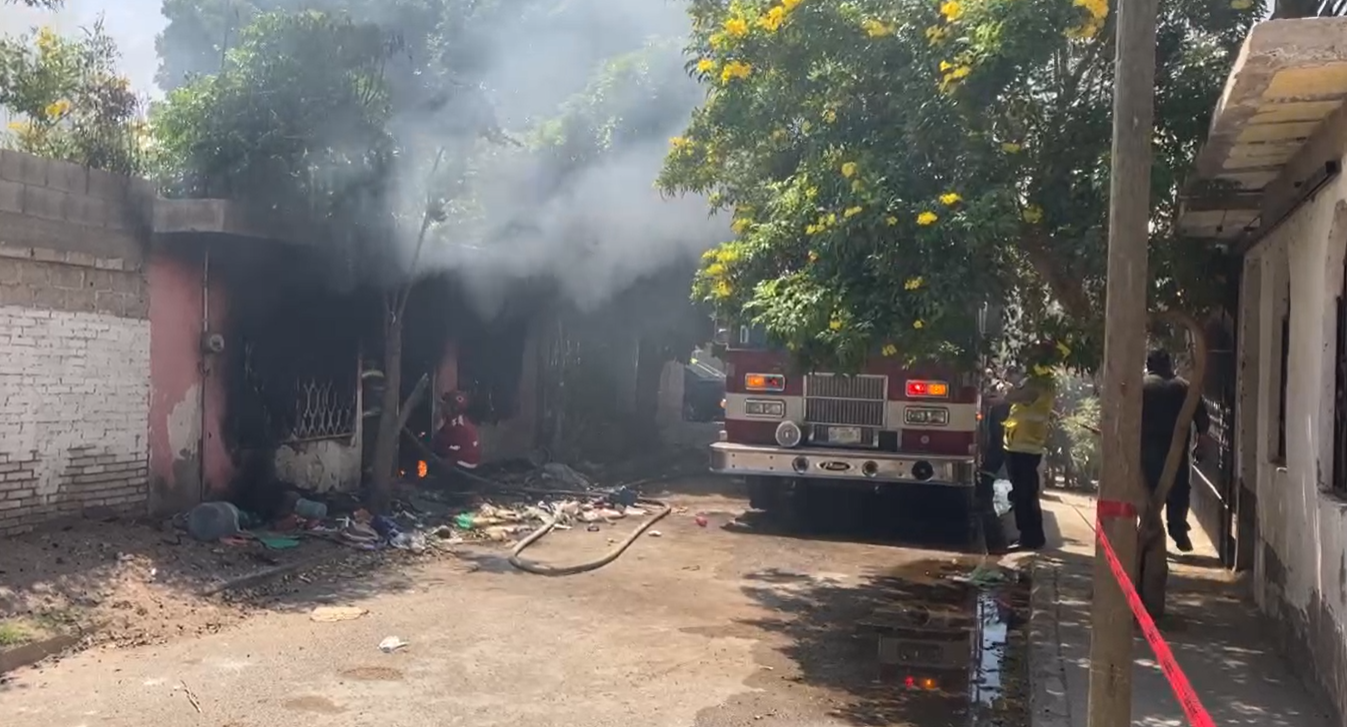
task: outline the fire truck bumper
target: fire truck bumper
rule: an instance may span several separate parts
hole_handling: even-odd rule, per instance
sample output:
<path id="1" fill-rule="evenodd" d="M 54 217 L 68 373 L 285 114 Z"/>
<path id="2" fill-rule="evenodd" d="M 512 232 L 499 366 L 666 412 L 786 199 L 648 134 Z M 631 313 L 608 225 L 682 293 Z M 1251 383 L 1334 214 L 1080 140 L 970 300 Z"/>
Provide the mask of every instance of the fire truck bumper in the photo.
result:
<path id="1" fill-rule="evenodd" d="M 785 448 L 720 442 L 711 445 L 711 472 L 740 476 L 758 476 L 923 484 L 959 487 L 973 487 L 976 471 L 974 458 L 929 456 L 873 451 L 862 451 L 821 448 Z"/>

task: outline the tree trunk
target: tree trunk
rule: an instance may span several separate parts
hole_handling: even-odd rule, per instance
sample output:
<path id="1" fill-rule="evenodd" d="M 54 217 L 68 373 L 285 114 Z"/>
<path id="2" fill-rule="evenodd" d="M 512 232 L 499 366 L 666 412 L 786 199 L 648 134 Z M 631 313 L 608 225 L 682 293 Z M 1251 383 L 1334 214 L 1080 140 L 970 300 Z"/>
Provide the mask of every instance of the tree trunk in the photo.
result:
<path id="1" fill-rule="evenodd" d="M 384 305 L 384 371 L 385 381 L 378 424 L 370 495 L 368 505 L 375 514 L 385 514 L 390 505 L 397 460 L 399 436 L 402 360 L 402 316 L 395 298 L 391 296 Z"/>

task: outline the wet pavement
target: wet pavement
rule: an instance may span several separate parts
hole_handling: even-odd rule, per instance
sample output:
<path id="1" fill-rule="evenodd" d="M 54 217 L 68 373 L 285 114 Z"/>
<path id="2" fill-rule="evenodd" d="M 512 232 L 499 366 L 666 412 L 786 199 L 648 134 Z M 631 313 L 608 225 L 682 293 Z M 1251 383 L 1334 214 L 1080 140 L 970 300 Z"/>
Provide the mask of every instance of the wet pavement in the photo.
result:
<path id="1" fill-rule="evenodd" d="M 889 518 L 871 501 L 820 516 L 811 532 L 784 532 L 754 517 L 739 521 L 745 503 L 725 483 L 702 480 L 679 483 L 669 498 L 681 508 L 613 565 L 593 573 L 566 578 L 538 578 L 508 569 L 499 549 L 468 547 L 461 558 L 392 572 L 374 571 L 326 585 L 298 583 L 266 605 L 268 612 L 218 634 L 151 647 L 92 651 L 21 673 L 0 685 L 0 707 L 14 726 L 205 724 L 222 727 L 329 725 L 758 725 L 904 725 L 968 727 L 1025 723 L 1024 623 L 1028 588 L 1013 578 L 991 583 L 968 577 L 987 559 L 955 548 L 964 526 L 947 502 L 906 500 Z M 555 533 L 530 550 L 530 557 L 558 565 L 593 558 L 633 525 L 626 522 L 600 534 L 580 530 Z M 348 622 L 314 623 L 307 614 L 321 604 L 361 606 L 370 612 Z M 377 645 L 391 635 L 409 645 L 386 654 Z M 848 523 L 845 510 L 868 515 Z"/>

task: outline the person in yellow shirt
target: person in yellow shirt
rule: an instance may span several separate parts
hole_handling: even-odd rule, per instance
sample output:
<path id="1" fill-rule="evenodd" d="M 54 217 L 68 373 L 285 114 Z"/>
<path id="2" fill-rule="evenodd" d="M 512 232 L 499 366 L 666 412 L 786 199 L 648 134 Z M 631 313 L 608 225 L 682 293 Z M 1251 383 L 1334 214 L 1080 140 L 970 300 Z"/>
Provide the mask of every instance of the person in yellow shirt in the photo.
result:
<path id="1" fill-rule="evenodd" d="M 1006 469 L 1011 483 L 1010 499 L 1019 536 L 1018 549 L 1038 550 L 1046 545 L 1039 491 L 1040 487 L 1039 467 L 1046 448 L 1057 389 L 1054 373 L 1045 356 L 1037 354 L 1036 360 L 1004 399 L 1011 407 L 1003 426 Z M 1040 352 L 1050 345 L 1041 343 L 1035 348 Z"/>

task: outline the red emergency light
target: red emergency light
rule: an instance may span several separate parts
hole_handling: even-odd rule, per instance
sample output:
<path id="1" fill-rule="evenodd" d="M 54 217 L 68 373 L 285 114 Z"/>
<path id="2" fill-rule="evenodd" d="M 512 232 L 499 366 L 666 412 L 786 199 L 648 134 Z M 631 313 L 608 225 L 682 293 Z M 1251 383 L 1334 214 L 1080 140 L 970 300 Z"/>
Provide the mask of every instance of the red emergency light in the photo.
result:
<path id="1" fill-rule="evenodd" d="M 906 395 L 910 398 L 946 398 L 949 394 L 949 387 L 946 382 L 925 380 L 907 380 L 905 384 Z"/>

